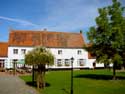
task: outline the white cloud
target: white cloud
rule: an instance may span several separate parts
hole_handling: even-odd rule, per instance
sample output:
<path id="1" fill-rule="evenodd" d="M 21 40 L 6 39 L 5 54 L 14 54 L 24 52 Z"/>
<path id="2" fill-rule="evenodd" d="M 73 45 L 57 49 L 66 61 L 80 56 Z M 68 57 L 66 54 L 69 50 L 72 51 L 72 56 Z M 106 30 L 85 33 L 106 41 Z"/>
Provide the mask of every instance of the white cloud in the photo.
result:
<path id="1" fill-rule="evenodd" d="M 15 22 L 21 25 L 26 26 L 38 26 L 38 25 L 26 20 L 18 19 L 12 18 L 1 16 L 0 15 L 0 19 L 6 20 L 11 22 Z"/>

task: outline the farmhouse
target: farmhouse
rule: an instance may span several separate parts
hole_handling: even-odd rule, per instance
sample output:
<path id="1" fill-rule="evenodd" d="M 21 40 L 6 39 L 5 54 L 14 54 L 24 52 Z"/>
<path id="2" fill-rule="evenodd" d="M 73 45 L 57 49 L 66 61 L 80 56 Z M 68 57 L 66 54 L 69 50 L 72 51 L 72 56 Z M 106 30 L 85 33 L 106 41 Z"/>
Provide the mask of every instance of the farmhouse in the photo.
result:
<path id="1" fill-rule="evenodd" d="M 21 67 L 24 66 L 25 62 L 24 63 L 25 54 L 32 49 L 37 46 L 43 46 L 49 49 L 53 54 L 55 58 L 54 61 L 54 65 L 50 66 L 47 66 L 47 67 L 55 69 L 62 68 L 71 68 L 71 60 L 72 56 L 74 58 L 73 67 L 76 68 L 93 68 L 93 62 L 94 64 L 96 59 L 93 59 L 88 52 L 83 49 L 83 45 L 86 45 L 82 34 L 80 31 L 80 33 L 62 32 L 56 32 L 44 30 L 42 31 L 24 30 L 11 30 L 9 34 L 9 39 L 7 43 L 0 42 L 0 67 L 9 68 L 13 68 L 13 63 L 15 62 L 17 63 L 17 67 Z M 96 67 L 103 67 L 103 64 L 96 64 Z"/>

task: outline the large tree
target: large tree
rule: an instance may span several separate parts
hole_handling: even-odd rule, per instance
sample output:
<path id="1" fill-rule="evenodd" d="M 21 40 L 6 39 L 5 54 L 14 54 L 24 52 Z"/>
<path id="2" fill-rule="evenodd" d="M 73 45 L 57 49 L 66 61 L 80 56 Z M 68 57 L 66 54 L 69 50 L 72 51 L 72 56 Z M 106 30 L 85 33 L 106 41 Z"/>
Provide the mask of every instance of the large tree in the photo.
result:
<path id="1" fill-rule="evenodd" d="M 112 0 L 113 4 L 109 6 L 103 8 L 99 8 L 98 11 L 99 15 L 100 16 L 96 17 L 96 25 L 95 27 L 91 27 L 90 30 L 87 35 L 89 40 L 90 40 L 91 46 L 85 48 L 89 51 L 94 55 L 96 56 L 97 62 L 102 63 L 107 63 L 105 64 L 113 63 L 113 79 L 116 79 L 115 72 L 117 63 L 118 64 L 119 64 L 123 63 L 123 59 L 124 55 L 123 53 L 125 50 L 125 24 L 124 9 L 121 5 L 117 0 Z"/>
<path id="2" fill-rule="evenodd" d="M 39 89 L 40 88 L 44 88 L 45 86 L 45 80 L 44 76 L 45 76 L 46 65 L 48 65 L 52 64 L 50 65 L 54 64 L 54 57 L 50 51 L 51 50 L 49 50 L 44 47 L 37 47 L 27 53 L 25 56 L 25 60 L 26 64 L 32 65 L 36 67 L 37 69 L 36 82 L 37 80 L 37 88 Z"/>

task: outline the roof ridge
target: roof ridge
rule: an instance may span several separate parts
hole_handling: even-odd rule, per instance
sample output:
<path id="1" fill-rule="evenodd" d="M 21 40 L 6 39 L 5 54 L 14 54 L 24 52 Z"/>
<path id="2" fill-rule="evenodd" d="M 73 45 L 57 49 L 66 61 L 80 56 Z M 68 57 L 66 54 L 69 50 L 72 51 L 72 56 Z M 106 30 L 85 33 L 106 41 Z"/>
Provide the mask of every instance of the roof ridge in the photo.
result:
<path id="1" fill-rule="evenodd" d="M 8 44 L 8 42 L 1 42 L 0 40 L 0 43 L 4 43 Z"/>
<path id="2" fill-rule="evenodd" d="M 60 31 L 54 31 L 42 30 L 11 30 L 10 33 L 13 32 L 27 32 L 25 31 L 30 32 L 34 32 L 32 33 L 37 32 L 44 32 L 57 33 L 67 33 L 78 34 L 82 34 L 78 32 L 72 32 Z"/>

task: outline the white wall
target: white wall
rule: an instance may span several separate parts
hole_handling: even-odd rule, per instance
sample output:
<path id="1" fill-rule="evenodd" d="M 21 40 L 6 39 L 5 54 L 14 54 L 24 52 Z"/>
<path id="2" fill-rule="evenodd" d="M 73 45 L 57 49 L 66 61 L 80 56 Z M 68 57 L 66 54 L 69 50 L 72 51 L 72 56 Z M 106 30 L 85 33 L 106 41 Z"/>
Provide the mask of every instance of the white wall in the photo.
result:
<path id="1" fill-rule="evenodd" d="M 67 59 L 71 59 L 72 56 L 74 59 L 73 67 L 74 66 L 76 68 L 80 68 L 81 67 L 81 68 L 85 67 L 89 67 L 88 56 L 88 52 L 82 49 L 68 48 L 49 48 L 47 49 L 51 49 L 50 50 L 53 54 L 55 56 L 55 62 L 53 63 L 55 63 L 52 67 L 51 65 L 51 68 L 68 68 L 72 66 L 62 66 L 58 67 L 56 63 L 57 62 L 56 60 L 59 59 L 64 59 L 62 60 Z M 8 63 L 7 68 L 13 67 L 12 63 L 12 59 L 24 59 L 24 54 L 21 53 L 21 49 L 26 49 L 26 53 L 34 48 L 32 47 L 8 47 Z M 86 61 L 84 66 L 79 66 L 78 65 L 78 59 L 85 59 Z M 18 54 L 13 54 L 13 49 L 18 49 Z M 79 50 L 83 51 L 82 52 L 79 56 L 77 53 L 78 49 Z M 62 54 L 59 55 L 58 52 L 58 50 L 62 50 Z"/>
<path id="2" fill-rule="evenodd" d="M 85 50 L 81 49 L 69 48 L 52 48 L 50 49 L 51 51 L 54 55 L 56 59 L 64 59 L 62 60 L 67 59 L 71 59 L 73 56 L 74 60 L 74 63 L 73 64 L 74 68 L 80 68 L 81 67 L 81 68 L 86 66 L 79 66 L 78 65 L 78 61 L 76 60 L 81 59 L 86 59 L 86 62 L 87 64 L 88 54 Z M 83 51 L 82 52 L 79 56 L 77 53 L 78 49 L 79 50 Z M 62 68 L 68 68 L 72 66 L 66 66 L 68 67 L 64 66 L 60 66 L 61 69 Z M 62 50 L 62 54 L 58 55 L 58 50 Z M 58 68 L 60 68 L 58 67 L 56 66 L 56 62 L 55 60 L 55 65 L 51 67 Z"/>
<path id="3" fill-rule="evenodd" d="M 26 49 L 26 53 L 34 48 L 32 47 L 8 47 L 8 58 L 11 59 L 24 59 L 24 57 L 25 55 L 21 53 L 21 49 Z M 13 54 L 13 49 L 18 49 L 18 54 Z"/>
<path id="4" fill-rule="evenodd" d="M 53 66 L 48 66 L 51 68 L 69 68 L 72 66 L 66 66 L 63 64 L 63 66 L 57 66 L 57 59 L 62 59 L 62 61 L 64 64 L 64 60 L 67 59 L 71 59 L 73 56 L 74 60 L 73 64 L 74 68 L 93 68 L 93 63 L 94 63 L 96 59 L 88 59 L 88 52 L 83 49 L 77 48 L 78 49 L 74 48 L 48 48 L 53 54 L 55 58 L 55 61 Z M 6 65 L 5 63 L 6 67 L 7 68 L 11 68 L 13 67 L 12 60 L 12 59 L 16 59 L 21 60 L 19 59 L 24 59 L 24 57 L 25 55 L 21 53 L 21 49 L 26 49 L 26 53 L 34 48 L 35 47 L 8 47 L 8 57 L 7 61 L 8 61 Z M 84 59 L 85 61 L 84 66 L 82 66 L 78 65 L 78 59 Z M 100 64 L 96 63 L 96 67 L 104 67 L 104 64 Z M 13 54 L 13 49 L 18 49 L 18 54 Z M 62 50 L 62 54 L 58 54 L 58 50 Z M 83 52 L 80 54 L 78 54 L 77 51 L 80 50 Z"/>
<path id="5" fill-rule="evenodd" d="M 26 53 L 34 48 L 32 47 L 8 47 L 8 63 L 6 67 L 7 68 L 12 68 L 13 66 L 12 59 L 16 59 L 21 60 L 19 59 L 24 59 L 25 54 L 22 54 L 21 49 L 26 49 Z M 13 54 L 13 49 L 18 49 L 18 54 Z"/>
<path id="6" fill-rule="evenodd" d="M 88 68 L 93 68 L 93 63 L 96 62 L 96 59 L 88 59 L 87 67 L 88 66 L 90 67 Z M 102 63 L 96 63 L 96 68 L 100 67 L 104 67 L 104 64 Z"/>

